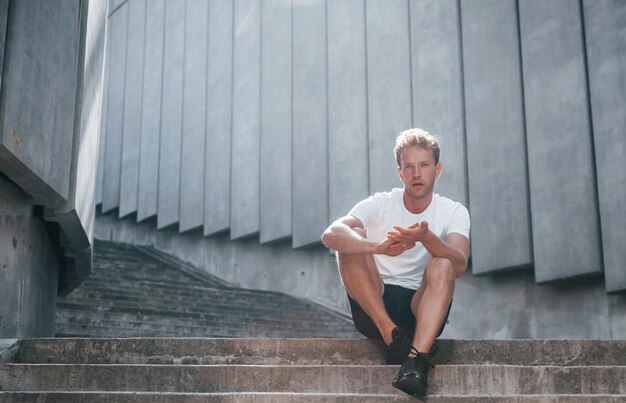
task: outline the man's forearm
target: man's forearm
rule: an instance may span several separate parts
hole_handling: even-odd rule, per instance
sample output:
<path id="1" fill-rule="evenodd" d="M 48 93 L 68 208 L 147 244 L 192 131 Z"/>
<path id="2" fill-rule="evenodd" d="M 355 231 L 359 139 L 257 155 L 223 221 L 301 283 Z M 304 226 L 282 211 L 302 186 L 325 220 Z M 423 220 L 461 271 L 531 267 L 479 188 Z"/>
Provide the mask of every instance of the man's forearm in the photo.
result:
<path id="1" fill-rule="evenodd" d="M 434 257 L 446 258 L 452 262 L 456 276 L 459 277 L 464 273 L 467 265 L 467 259 L 463 252 L 447 243 L 438 237 L 432 231 L 428 231 L 428 233 L 421 242 L 430 254 Z"/>
<path id="2" fill-rule="evenodd" d="M 365 236 L 358 233 L 357 230 L 364 231 L 360 228 L 354 229 L 344 224 L 334 224 L 325 231 L 322 237 L 322 243 L 327 247 L 335 250 L 341 253 L 350 254 L 375 254 L 378 243 L 369 241 Z"/>

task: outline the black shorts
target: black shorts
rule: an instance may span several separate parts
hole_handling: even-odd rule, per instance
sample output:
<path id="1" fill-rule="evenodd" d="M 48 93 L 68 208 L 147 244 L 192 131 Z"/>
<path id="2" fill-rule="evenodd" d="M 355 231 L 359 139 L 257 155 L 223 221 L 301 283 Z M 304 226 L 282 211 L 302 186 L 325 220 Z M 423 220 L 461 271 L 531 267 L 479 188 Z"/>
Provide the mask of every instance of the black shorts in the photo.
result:
<path id="1" fill-rule="evenodd" d="M 411 309 L 411 302 L 416 290 L 410 289 L 395 285 L 389 284 L 384 284 L 384 290 L 383 299 L 385 307 L 392 321 L 398 326 L 402 328 L 408 333 L 412 335 L 414 333 L 416 325 L 416 319 Z M 355 300 L 348 296 L 355 327 L 360 333 L 369 338 L 382 340 L 383 339 L 378 329 L 372 320 L 358 304 Z M 444 320 L 437 335 L 438 338 L 442 333 L 446 325 L 452 304 L 450 304 Z"/>

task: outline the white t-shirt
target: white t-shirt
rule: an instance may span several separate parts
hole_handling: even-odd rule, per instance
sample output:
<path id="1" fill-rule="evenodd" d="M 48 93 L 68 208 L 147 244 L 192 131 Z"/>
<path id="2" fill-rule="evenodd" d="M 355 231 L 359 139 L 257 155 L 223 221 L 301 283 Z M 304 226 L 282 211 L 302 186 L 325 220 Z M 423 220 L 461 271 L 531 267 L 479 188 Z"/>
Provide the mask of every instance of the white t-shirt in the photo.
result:
<path id="1" fill-rule="evenodd" d="M 360 219 L 366 230 L 368 239 L 379 243 L 385 240 L 389 231 L 394 231 L 393 226 L 407 227 L 418 222 L 424 221 L 428 222 L 429 229 L 441 239 L 445 241 L 448 233 L 459 233 L 469 239 L 470 225 L 470 219 L 468 211 L 462 204 L 441 196 L 434 194 L 430 205 L 420 214 L 413 214 L 405 208 L 403 200 L 404 188 L 395 188 L 390 192 L 380 192 L 358 203 L 348 214 Z M 419 288 L 426 263 L 431 259 L 431 255 L 422 244 L 418 242 L 415 247 L 395 257 L 379 254 L 373 255 L 378 270 L 384 283 L 398 285 L 406 288 L 415 289 Z"/>

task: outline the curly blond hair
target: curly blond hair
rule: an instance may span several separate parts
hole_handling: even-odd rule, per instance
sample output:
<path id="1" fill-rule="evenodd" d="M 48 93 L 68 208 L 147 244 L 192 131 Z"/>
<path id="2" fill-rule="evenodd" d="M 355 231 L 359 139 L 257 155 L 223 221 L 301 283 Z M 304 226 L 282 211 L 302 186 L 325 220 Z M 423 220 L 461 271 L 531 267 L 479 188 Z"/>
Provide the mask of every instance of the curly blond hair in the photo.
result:
<path id="1" fill-rule="evenodd" d="M 436 166 L 439 162 L 440 152 L 440 146 L 437 138 L 424 130 L 419 128 L 413 128 L 401 132 L 396 139 L 396 143 L 394 149 L 394 151 L 398 165 L 400 167 L 400 157 L 402 153 L 407 147 L 414 146 L 432 150 Z"/>

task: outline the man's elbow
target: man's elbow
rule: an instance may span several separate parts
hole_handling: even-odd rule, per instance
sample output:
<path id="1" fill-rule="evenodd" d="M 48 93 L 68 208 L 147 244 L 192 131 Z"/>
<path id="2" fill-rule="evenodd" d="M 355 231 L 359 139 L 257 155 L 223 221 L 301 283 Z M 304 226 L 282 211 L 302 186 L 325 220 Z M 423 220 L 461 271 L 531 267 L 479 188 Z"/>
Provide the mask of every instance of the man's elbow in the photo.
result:
<path id="1" fill-rule="evenodd" d="M 330 227 L 322 234 L 321 239 L 321 241 L 324 246 L 328 248 L 330 248 L 330 243 L 332 240 L 332 232 Z"/>

